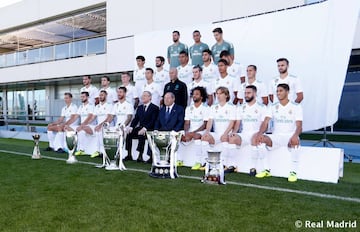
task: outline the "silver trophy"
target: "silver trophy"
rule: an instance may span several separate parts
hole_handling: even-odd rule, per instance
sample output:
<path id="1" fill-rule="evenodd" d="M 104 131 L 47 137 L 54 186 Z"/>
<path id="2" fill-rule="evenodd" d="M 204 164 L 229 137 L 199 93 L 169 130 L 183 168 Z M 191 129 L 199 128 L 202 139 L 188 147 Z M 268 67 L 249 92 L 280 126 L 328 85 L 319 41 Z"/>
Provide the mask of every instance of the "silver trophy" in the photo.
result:
<path id="1" fill-rule="evenodd" d="M 35 145 L 34 146 L 33 152 L 32 159 L 41 159 L 41 157 L 39 145 L 40 136 L 39 134 L 36 134 L 32 135 L 34 142 Z"/>
<path id="2" fill-rule="evenodd" d="M 120 125 L 116 128 L 110 128 L 108 123 L 105 123 L 103 127 L 102 134 L 103 132 L 103 140 L 105 152 L 103 155 L 103 161 L 102 165 L 99 165 L 95 167 L 101 168 L 105 167 L 106 170 L 126 170 L 126 168 L 123 162 L 123 156 L 124 140 L 125 130 L 124 126 Z"/>
<path id="3" fill-rule="evenodd" d="M 176 152 L 183 132 L 167 131 L 148 131 L 146 133 L 149 145 L 152 151 L 153 162 L 149 176 L 157 178 L 178 178 L 176 163 Z"/>
<path id="4" fill-rule="evenodd" d="M 65 137 L 68 150 L 68 158 L 66 162 L 69 164 L 72 164 L 78 162 L 75 156 L 74 157 L 74 153 L 76 149 L 78 141 L 77 133 L 74 131 L 66 131 L 65 133 Z"/>
<path id="5" fill-rule="evenodd" d="M 202 181 L 203 183 L 216 184 L 225 184 L 224 175 L 224 171 L 222 162 L 221 157 L 221 151 L 217 151 L 209 150 L 208 152 L 207 150 L 208 156 L 207 160 L 206 158 L 205 175 Z"/>

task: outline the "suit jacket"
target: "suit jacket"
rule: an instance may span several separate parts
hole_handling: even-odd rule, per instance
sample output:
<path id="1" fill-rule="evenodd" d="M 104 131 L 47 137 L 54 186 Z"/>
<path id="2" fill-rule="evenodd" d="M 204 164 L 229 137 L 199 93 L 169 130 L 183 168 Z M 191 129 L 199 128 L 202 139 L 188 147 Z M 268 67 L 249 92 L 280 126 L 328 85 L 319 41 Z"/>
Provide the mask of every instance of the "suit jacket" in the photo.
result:
<path id="1" fill-rule="evenodd" d="M 138 127 L 144 127 L 148 130 L 153 130 L 154 128 L 155 123 L 158 116 L 159 110 L 158 106 L 152 103 L 150 103 L 145 113 L 145 110 L 144 105 L 142 105 L 138 106 L 135 116 L 133 120 L 130 125 L 133 128 L 140 126 Z"/>
<path id="2" fill-rule="evenodd" d="M 183 130 L 185 113 L 184 114 L 184 109 L 183 107 L 176 104 L 175 103 L 173 107 L 171 110 L 168 120 L 165 119 L 166 109 L 164 105 L 160 110 L 159 115 L 155 124 L 154 130 L 164 131 L 173 131 L 171 130 L 178 131 Z"/>

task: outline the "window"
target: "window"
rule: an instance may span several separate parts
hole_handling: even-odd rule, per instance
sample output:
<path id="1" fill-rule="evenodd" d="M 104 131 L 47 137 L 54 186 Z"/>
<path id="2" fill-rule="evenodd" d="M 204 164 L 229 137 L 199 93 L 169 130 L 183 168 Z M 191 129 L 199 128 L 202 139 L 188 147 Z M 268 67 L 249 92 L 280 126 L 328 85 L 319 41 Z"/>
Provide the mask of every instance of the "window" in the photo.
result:
<path id="1" fill-rule="evenodd" d="M 54 59 L 54 46 L 49 46 L 51 47 L 45 47 L 41 48 L 41 57 L 40 55 L 41 61 L 50 61 Z"/>
<path id="2" fill-rule="evenodd" d="M 105 37 L 100 37 L 98 38 L 90 39 L 87 41 L 88 43 L 87 53 L 90 54 L 97 54 L 104 53 L 105 51 Z"/>
<path id="3" fill-rule="evenodd" d="M 28 54 L 27 54 L 28 56 L 27 63 L 36 63 L 40 61 L 40 49 L 31 49 L 33 50 L 28 50 Z"/>
<path id="4" fill-rule="evenodd" d="M 71 57 L 78 57 L 86 55 L 87 52 L 85 51 L 87 50 L 86 47 L 86 40 L 82 40 L 80 41 L 72 42 L 71 45 Z"/>
<path id="5" fill-rule="evenodd" d="M 61 59 L 65 59 L 70 57 L 69 54 L 69 44 L 67 43 L 65 44 L 55 45 L 55 58 L 56 60 Z"/>

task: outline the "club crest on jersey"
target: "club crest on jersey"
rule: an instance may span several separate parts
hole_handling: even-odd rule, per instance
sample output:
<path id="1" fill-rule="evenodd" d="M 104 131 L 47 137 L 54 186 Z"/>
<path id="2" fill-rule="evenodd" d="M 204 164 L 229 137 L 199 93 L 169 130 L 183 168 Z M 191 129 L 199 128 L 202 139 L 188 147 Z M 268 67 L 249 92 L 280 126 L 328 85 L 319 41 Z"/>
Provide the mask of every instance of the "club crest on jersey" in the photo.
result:
<path id="1" fill-rule="evenodd" d="M 226 109 L 225 114 L 228 114 L 228 111 Z"/>
<path id="2" fill-rule="evenodd" d="M 175 90 L 178 90 L 179 89 L 179 85 L 177 84 L 176 83 Z"/>
<path id="3" fill-rule="evenodd" d="M 292 110 L 289 110 L 288 114 L 289 112 L 290 116 L 292 114 Z"/>
<path id="4" fill-rule="evenodd" d="M 255 111 L 256 115 L 258 112 L 257 108 Z"/>
<path id="5" fill-rule="evenodd" d="M 194 107 L 192 106 L 191 105 L 190 110 L 193 111 Z"/>

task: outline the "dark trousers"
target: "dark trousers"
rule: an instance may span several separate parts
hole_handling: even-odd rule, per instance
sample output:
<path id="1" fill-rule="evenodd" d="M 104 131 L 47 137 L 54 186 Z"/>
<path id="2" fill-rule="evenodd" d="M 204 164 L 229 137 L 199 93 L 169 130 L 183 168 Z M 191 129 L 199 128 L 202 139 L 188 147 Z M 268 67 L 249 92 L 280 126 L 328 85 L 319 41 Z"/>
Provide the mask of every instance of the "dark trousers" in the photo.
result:
<path id="1" fill-rule="evenodd" d="M 147 138 L 146 139 L 146 135 L 138 135 L 138 132 L 143 128 L 141 127 L 137 127 L 133 129 L 131 133 L 127 135 L 126 142 L 126 149 L 128 152 L 130 154 L 132 146 L 132 139 L 138 139 L 138 145 L 136 150 L 141 154 L 143 154 L 144 150 L 145 142 Z M 148 148 L 148 155 L 149 153 L 150 152 Z"/>

